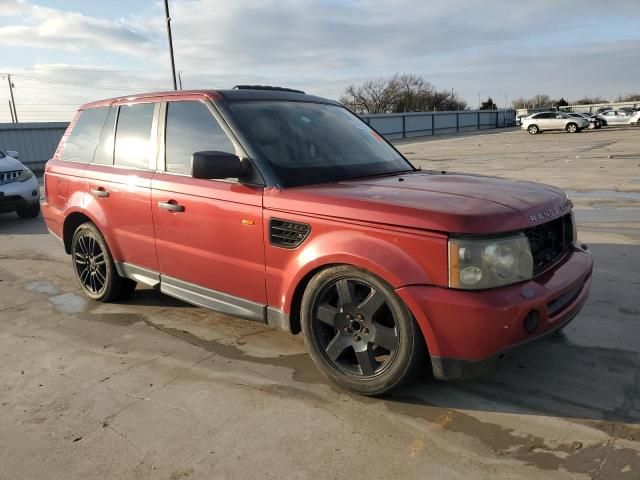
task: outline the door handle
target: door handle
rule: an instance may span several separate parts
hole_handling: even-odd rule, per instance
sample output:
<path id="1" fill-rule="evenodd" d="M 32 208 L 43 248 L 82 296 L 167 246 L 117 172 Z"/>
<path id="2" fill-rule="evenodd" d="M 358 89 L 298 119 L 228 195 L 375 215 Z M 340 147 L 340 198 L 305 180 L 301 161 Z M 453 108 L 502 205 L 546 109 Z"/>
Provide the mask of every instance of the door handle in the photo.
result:
<path id="1" fill-rule="evenodd" d="M 178 204 L 174 201 L 162 202 L 164 201 L 160 201 L 159 200 L 158 205 L 159 208 L 167 210 L 171 212 L 184 212 L 186 208 L 182 205 Z"/>
<path id="2" fill-rule="evenodd" d="M 94 197 L 99 198 L 104 198 L 109 197 L 109 192 L 107 191 L 102 187 L 97 187 L 99 188 L 94 188 L 90 190 L 90 192 Z"/>

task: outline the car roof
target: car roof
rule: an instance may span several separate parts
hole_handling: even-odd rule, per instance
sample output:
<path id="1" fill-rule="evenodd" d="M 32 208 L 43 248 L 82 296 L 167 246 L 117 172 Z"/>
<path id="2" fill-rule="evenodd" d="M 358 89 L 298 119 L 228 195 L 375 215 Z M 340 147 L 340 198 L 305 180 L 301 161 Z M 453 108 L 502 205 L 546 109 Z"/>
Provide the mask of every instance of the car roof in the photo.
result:
<path id="1" fill-rule="evenodd" d="M 212 99 L 223 99 L 230 102 L 260 100 L 287 101 L 298 101 L 305 102 L 322 103 L 334 105 L 342 105 L 332 100 L 288 89 L 282 89 L 275 87 L 257 87 L 257 88 L 245 87 L 241 88 L 227 89 L 201 89 L 161 91 L 141 93 L 99 100 L 83 104 L 79 109 L 81 110 L 103 106 L 108 106 L 115 102 L 128 101 L 134 103 L 144 100 L 156 98 L 166 100 L 177 99 L 183 97 L 192 97 L 195 95 L 202 95 L 207 96 Z"/>

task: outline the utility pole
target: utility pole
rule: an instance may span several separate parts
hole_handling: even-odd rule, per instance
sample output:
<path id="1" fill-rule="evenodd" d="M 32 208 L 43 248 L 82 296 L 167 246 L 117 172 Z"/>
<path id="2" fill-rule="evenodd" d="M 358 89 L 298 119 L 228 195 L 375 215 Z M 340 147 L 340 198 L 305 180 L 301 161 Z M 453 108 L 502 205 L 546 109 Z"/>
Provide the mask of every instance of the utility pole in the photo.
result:
<path id="1" fill-rule="evenodd" d="M 183 90 L 181 74 L 183 72 L 179 71 L 178 72 L 178 78 L 179 86 L 179 90 Z"/>
<path id="2" fill-rule="evenodd" d="M 8 100 L 8 102 L 11 118 L 12 123 L 15 123 L 14 113 L 13 110 L 12 105 L 10 100 Z"/>
<path id="3" fill-rule="evenodd" d="M 171 20 L 169 12 L 168 0 L 164 0 L 165 13 L 167 30 L 169 46 L 170 57 L 172 74 L 173 84 L 174 90 L 177 90 L 176 72 L 175 69 L 173 47 L 172 41 L 171 24 L 170 24 Z"/>
<path id="4" fill-rule="evenodd" d="M 7 74 L 8 83 L 10 92 L 11 103 L 13 112 L 13 118 L 15 123 L 18 123 L 18 119 L 14 96 L 13 91 L 14 85 L 11 80 L 11 75 Z"/>

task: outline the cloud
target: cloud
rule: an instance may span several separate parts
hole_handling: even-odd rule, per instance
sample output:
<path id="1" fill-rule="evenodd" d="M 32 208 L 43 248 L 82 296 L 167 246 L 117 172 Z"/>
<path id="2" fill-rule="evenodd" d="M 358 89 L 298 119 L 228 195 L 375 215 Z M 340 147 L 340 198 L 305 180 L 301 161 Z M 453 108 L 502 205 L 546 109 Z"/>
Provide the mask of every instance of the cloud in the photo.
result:
<path id="1" fill-rule="evenodd" d="M 75 52 L 89 51 L 94 49 L 116 52 L 141 57 L 157 54 L 159 49 L 153 38 L 133 29 L 123 20 L 113 20 L 93 17 L 74 12 L 62 11 L 57 9 L 30 4 L 25 1 L 4 0 L 0 6 L 2 10 L 20 18 L 20 24 L 0 27 L 0 37 L 4 46 L 17 46 L 44 49 L 60 49 Z"/>
<path id="2" fill-rule="evenodd" d="M 640 71 L 640 37 L 636 20 L 640 15 L 640 2 L 589 2 L 585 0 L 541 0 L 510 5 L 501 0 L 455 2 L 448 0 L 262 0 L 170 0 L 177 70 L 182 70 L 185 88 L 221 88 L 243 83 L 277 84 L 298 88 L 336 99 L 349 84 L 405 72 L 420 74 L 439 88 L 453 88 L 472 106 L 478 101 L 478 93 L 499 99 L 543 93 L 577 100 L 586 93 L 609 96 L 636 90 Z M 133 0 L 123 7 L 109 6 L 110 18 L 98 17 L 92 1 L 77 4 L 82 13 L 35 5 L 25 0 L 0 0 L 0 37 L 17 64 L 64 62 L 72 67 L 41 67 L 52 71 L 37 73 L 43 78 L 93 85 L 88 88 L 49 84 L 48 89 L 78 100 L 105 97 L 121 92 L 99 86 L 120 86 L 122 93 L 171 87 L 163 3 Z M 105 72 L 79 71 L 84 61 L 93 66 L 85 70 L 142 69 L 150 72 Z M 16 74 L 16 81 L 27 81 Z"/>

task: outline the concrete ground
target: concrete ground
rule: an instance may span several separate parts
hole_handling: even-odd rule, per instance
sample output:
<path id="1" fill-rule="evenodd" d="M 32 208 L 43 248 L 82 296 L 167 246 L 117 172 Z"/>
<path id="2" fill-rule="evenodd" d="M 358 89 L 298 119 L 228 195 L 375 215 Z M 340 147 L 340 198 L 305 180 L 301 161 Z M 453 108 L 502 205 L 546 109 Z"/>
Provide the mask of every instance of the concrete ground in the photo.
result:
<path id="1" fill-rule="evenodd" d="M 640 479 L 640 130 L 615 129 L 577 134 L 545 134 L 533 137 L 518 131 L 400 143 L 401 150 L 424 168 L 464 171 L 543 181 L 569 189 L 576 204 L 581 239 L 591 246 L 596 264 L 589 303 L 564 333 L 507 354 L 493 374 L 473 382 L 438 383 L 422 378 L 387 399 L 370 399 L 343 392 L 325 381 L 306 355 L 302 339 L 185 304 L 147 289 L 139 289 L 128 302 L 104 305 L 85 300 L 72 277 L 70 261 L 39 219 L 24 221 L 13 215 L 0 215 L 0 479 L 181 478 L 235 479 L 398 478 L 445 479 Z"/>

